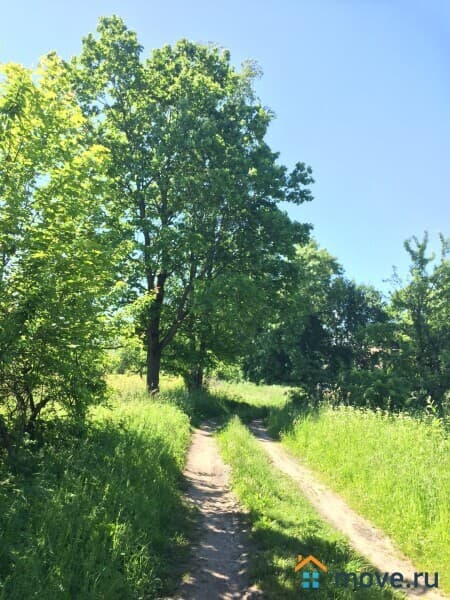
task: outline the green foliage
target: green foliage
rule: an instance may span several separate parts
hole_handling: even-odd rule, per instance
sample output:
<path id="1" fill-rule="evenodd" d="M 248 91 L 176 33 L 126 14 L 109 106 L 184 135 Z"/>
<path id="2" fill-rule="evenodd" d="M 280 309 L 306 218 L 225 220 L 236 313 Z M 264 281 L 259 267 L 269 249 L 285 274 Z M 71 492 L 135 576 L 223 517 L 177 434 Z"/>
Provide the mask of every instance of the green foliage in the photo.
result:
<path id="1" fill-rule="evenodd" d="M 426 233 L 422 241 L 414 237 L 404 243 L 411 259 L 409 280 L 402 284 L 397 278 L 397 288 L 392 295 L 387 311 L 388 319 L 378 319 L 369 328 L 361 331 L 363 338 L 370 341 L 364 345 L 370 352 L 352 365 L 352 369 L 340 376 L 339 383 L 342 394 L 350 404 L 398 410 L 403 409 L 411 411 L 424 410 L 433 411 L 442 417 L 448 412 L 450 381 L 450 335 L 448 299 L 450 295 L 450 262 L 448 258 L 448 241 L 441 237 L 442 247 L 440 262 L 435 261 L 435 257 L 427 255 L 428 237 Z"/>
<path id="2" fill-rule="evenodd" d="M 218 380 L 225 382 L 235 382 L 235 383 L 243 381 L 243 376 L 241 368 L 238 364 L 229 364 L 219 361 L 214 367 L 208 374 L 214 382 Z"/>
<path id="3" fill-rule="evenodd" d="M 260 326 L 250 351 L 244 361 L 244 374 L 252 380 L 270 383 L 299 383 L 298 378 L 294 375 L 293 370 L 315 378 L 311 370 L 322 372 L 322 363 L 321 348 L 326 345 L 327 335 L 321 323 L 321 315 L 326 311 L 327 295 L 334 279 L 340 273 L 340 268 L 336 260 L 312 240 L 307 245 L 297 248 L 295 259 L 285 266 L 277 294 L 272 298 L 270 319 L 266 327 Z M 303 359 L 309 364 L 296 364 Z M 306 346 L 302 352 L 301 338 Z"/>
<path id="4" fill-rule="evenodd" d="M 450 336 L 448 299 L 450 295 L 449 242 L 442 237 L 441 261 L 433 265 L 434 256 L 427 257 L 427 235 L 421 243 L 415 237 L 404 244 L 411 258 L 410 281 L 395 291 L 388 305 L 374 288 L 357 285 L 344 277 L 339 266 L 332 257 L 313 242 L 299 249 L 283 288 L 275 301 L 271 321 L 258 332 L 243 362 L 244 374 L 252 380 L 295 385 L 305 389 L 316 402 L 333 390 L 333 398 L 354 405 L 398 410 L 402 408 L 410 410 L 431 408 L 442 416 L 447 411 L 450 383 Z"/>
<path id="5" fill-rule="evenodd" d="M 354 369 L 346 374 L 345 381 L 339 391 L 344 398 L 347 404 L 375 409 L 380 408 L 393 411 L 404 410 L 414 411 L 418 406 L 412 393 L 412 382 L 391 367 L 385 368 L 376 367 L 372 369 Z M 422 404 L 421 408 L 425 408 Z"/>
<path id="6" fill-rule="evenodd" d="M 272 314 L 272 321 L 255 339 L 252 351 L 244 360 L 244 371 L 252 380 L 273 383 L 284 383 L 306 387 L 312 393 L 342 382 L 350 369 L 355 365 L 359 367 L 373 362 L 371 351 L 374 344 L 372 330 L 373 325 L 387 320 L 380 295 L 373 289 L 355 284 L 342 276 L 341 269 L 335 259 L 313 241 L 303 247 L 298 248 L 296 257 L 290 266 L 290 272 L 285 276 L 284 286 L 275 302 L 275 310 Z"/>
<path id="7" fill-rule="evenodd" d="M 420 407 L 430 403 L 434 404 L 439 414 L 443 415 L 445 402 L 450 389 L 450 312 L 448 299 L 450 298 L 450 261 L 449 257 L 450 241 L 441 237 L 442 250 L 440 262 L 433 265 L 434 255 L 427 256 L 428 235 L 426 234 L 421 242 L 415 237 L 405 242 L 405 248 L 411 257 L 410 276 L 409 282 L 402 288 L 397 290 L 392 297 L 392 311 L 398 323 L 397 342 L 397 351 L 392 360 L 394 371 L 410 381 L 411 401 L 414 405 Z"/>
<path id="8" fill-rule="evenodd" d="M 144 350 L 140 341 L 135 336 L 125 341 L 122 347 L 111 356 L 110 371 L 121 374 L 128 373 L 137 373 L 142 377 L 145 371 L 146 363 L 146 358 Z"/>
<path id="9" fill-rule="evenodd" d="M 147 310 L 152 301 L 152 295 L 146 294 L 115 311 L 113 319 L 114 329 L 114 342 L 108 354 L 108 369 L 110 373 L 137 373 L 142 377 L 145 372 L 146 366 L 146 354 L 141 341 L 137 335 L 136 337 L 135 323 L 141 319 Z"/>
<path id="10" fill-rule="evenodd" d="M 112 283 L 111 266 L 113 255 L 109 252 L 104 235 L 105 207 L 98 201 L 107 185 L 105 179 L 106 149 L 90 142 L 86 130 L 86 121 L 75 101 L 65 67 L 55 55 L 49 55 L 34 73 L 18 65 L 5 65 L 0 91 L 0 128 L 2 135 L 0 150 L 0 421 L 1 443 L 11 451 L 14 434 L 22 435 L 25 430 L 32 432 L 43 408 L 58 405 L 77 415 L 82 414 L 88 404 L 103 396 L 101 344 L 105 334 L 105 312 L 109 290 Z"/>
<path id="11" fill-rule="evenodd" d="M 281 257 L 293 253 L 293 243 L 305 240 L 309 227 L 293 224 L 277 204 L 284 200 L 297 203 L 312 199 L 307 185 L 312 182 L 311 169 L 300 162 L 290 174 L 277 161 L 278 155 L 272 152 L 264 138 L 272 116 L 255 97 L 251 85 L 256 74 L 249 64 L 240 74 L 232 67 L 229 52 L 185 41 L 153 51 L 149 59 L 143 60 L 137 38 L 117 16 L 99 19 L 98 36 L 89 35 L 84 41 L 81 56 L 73 61 L 73 74 L 78 96 L 91 122 L 95 138 L 111 151 L 110 176 L 115 185 L 116 206 L 123 233 L 130 241 L 127 299 L 131 301 L 142 295 L 154 294 L 147 310 L 136 321 L 136 329 L 147 350 L 147 379 L 149 391 L 158 390 L 161 357 L 183 328 L 176 354 L 177 366 L 188 372 L 187 362 L 199 370 L 208 362 L 208 353 L 224 361 L 240 345 L 234 334 L 237 328 L 226 327 L 227 335 L 223 336 L 223 323 L 232 312 L 232 320 L 236 322 L 242 301 L 233 295 L 237 277 L 239 286 L 261 289 L 260 280 L 269 274 Z M 217 293 L 223 285 L 228 292 L 227 299 Z M 205 324 L 206 304 L 213 307 Z"/>
<path id="12" fill-rule="evenodd" d="M 164 364 L 169 371 L 183 376 L 188 389 L 202 388 L 203 384 L 203 375 L 213 375 L 219 371 L 223 376 L 227 373 L 242 376 L 236 361 L 249 349 L 249 345 L 256 332 L 257 325 L 266 318 L 268 295 L 263 282 L 257 282 L 247 275 L 237 274 L 230 272 L 205 281 L 199 281 L 192 302 L 191 310 L 166 353 Z M 196 386 L 194 379 L 197 373 L 202 380 Z"/>
<path id="13" fill-rule="evenodd" d="M 53 600 L 67 598 L 116 600 L 160 597 L 163 592 L 170 593 L 176 584 L 177 562 L 185 556 L 189 514 L 181 499 L 179 486 L 189 435 L 188 418 L 172 406 L 140 400 L 131 400 L 126 403 L 114 402 L 111 408 L 97 409 L 81 438 L 74 439 L 60 424 L 50 445 L 38 453 L 34 451 L 23 457 L 28 472 L 11 473 L 2 465 L 0 475 L 0 527 L 2 534 L 0 553 L 0 599 L 19 600 L 37 597 Z"/>

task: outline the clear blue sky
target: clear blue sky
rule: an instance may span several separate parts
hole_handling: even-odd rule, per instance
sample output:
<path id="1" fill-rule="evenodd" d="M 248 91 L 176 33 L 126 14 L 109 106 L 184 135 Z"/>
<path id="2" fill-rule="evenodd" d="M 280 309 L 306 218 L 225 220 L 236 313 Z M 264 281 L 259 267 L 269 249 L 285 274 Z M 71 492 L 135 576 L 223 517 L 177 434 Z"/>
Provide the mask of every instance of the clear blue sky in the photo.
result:
<path id="1" fill-rule="evenodd" d="M 220 3 L 202 0 L 22 0 L 3 3 L 0 24 L 0 61 L 16 61 L 32 66 L 39 56 L 53 49 L 66 58 L 79 51 L 82 36 L 95 29 L 99 15 L 119 14 L 136 31 L 146 51 L 183 37 L 202 42 L 212 41 L 230 49 L 236 65 L 248 57 L 257 60 L 265 74 L 256 87 L 262 102 L 274 110 L 277 117 L 270 129 L 269 140 L 273 148 L 281 152 L 281 160 L 290 166 L 299 159 L 313 166 L 315 179 L 313 203 L 289 210 L 294 219 L 314 223 L 316 240 L 340 260 L 350 278 L 386 289 L 383 279 L 390 277 L 394 264 L 405 274 L 408 261 L 402 245 L 404 239 L 427 229 L 435 242 L 438 231 L 450 236 L 450 2 L 444 0 L 229 0 Z"/>

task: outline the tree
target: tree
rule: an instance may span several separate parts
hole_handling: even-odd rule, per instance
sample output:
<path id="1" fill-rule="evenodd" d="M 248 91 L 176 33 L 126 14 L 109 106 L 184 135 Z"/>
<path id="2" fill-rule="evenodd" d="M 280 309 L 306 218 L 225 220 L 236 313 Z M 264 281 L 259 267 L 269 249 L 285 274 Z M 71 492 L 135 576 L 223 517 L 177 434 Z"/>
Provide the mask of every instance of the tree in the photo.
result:
<path id="1" fill-rule="evenodd" d="M 424 407 L 428 399 L 434 403 L 439 413 L 443 415 L 443 407 L 450 385 L 450 313 L 448 305 L 448 299 L 450 295 L 450 262 L 449 258 L 450 242 L 441 236 L 441 261 L 435 265 L 435 254 L 428 255 L 428 234 L 426 233 L 421 241 L 415 236 L 405 242 L 404 246 L 411 259 L 409 283 L 394 292 L 391 302 L 393 311 L 398 323 L 398 350 L 393 364 L 397 373 L 408 379 L 411 385 L 411 394 L 410 403 L 418 407 Z"/>
<path id="2" fill-rule="evenodd" d="M 254 281 L 249 276 L 233 273 L 218 275 L 215 279 L 198 282 L 192 306 L 187 317 L 167 353 L 165 364 L 169 370 L 182 375 L 188 389 L 192 391 L 204 387 L 204 373 L 214 369 L 218 363 L 232 365 L 245 353 L 249 343 L 254 337 L 258 323 L 263 322 L 267 313 L 267 294 L 262 283 Z"/>
<path id="3" fill-rule="evenodd" d="M 6 64 L 0 90 L 0 273 L 0 400 L 1 404 L 0 431 L 3 445 L 11 449 L 11 435 L 34 430 L 41 411 L 58 403 L 71 413 L 82 414 L 87 404 L 101 397 L 103 390 L 100 342 L 103 338 L 103 316 L 108 287 L 111 283 L 109 265 L 111 257 L 105 246 L 102 231 L 105 215 L 99 199 L 105 186 L 104 167 L 107 156 L 106 149 L 89 142 L 86 135 L 86 123 L 72 93 L 67 71 L 56 55 L 50 55 L 40 63 L 36 74 L 16 64 Z"/>
<path id="4" fill-rule="evenodd" d="M 173 47 L 169 46 L 154 51 L 149 59 L 141 60 L 142 49 L 135 36 L 118 17 L 100 19 L 97 37 L 90 35 L 84 39 L 81 56 L 73 61 L 73 73 L 78 96 L 91 120 L 96 139 L 111 151 L 110 178 L 115 184 L 115 195 L 123 229 L 130 242 L 127 302 L 138 300 L 141 308 L 136 326 L 147 351 L 147 385 L 149 392 L 158 392 L 161 358 L 183 326 L 186 336 L 195 319 L 193 313 L 210 282 L 209 291 L 215 289 L 214 279 L 240 273 L 256 280 L 266 268 L 270 256 L 280 258 L 293 253 L 293 243 L 304 240 L 307 228 L 291 222 L 278 206 L 281 201 L 302 202 L 311 198 L 307 185 L 312 182 L 311 169 L 300 162 L 289 175 L 264 140 L 272 116 L 255 98 L 251 86 L 257 71 L 249 64 L 239 73 L 231 66 L 228 52 L 182 40 Z M 274 236 L 274 224 L 283 226 L 281 232 Z M 198 285 L 204 286 L 196 297 Z"/>
<path id="5" fill-rule="evenodd" d="M 257 336 L 252 351 L 245 360 L 244 370 L 251 378 L 269 383 L 281 383 L 304 386 L 311 394 L 321 388 L 339 385 L 344 396 L 349 376 L 353 369 L 364 368 L 376 361 L 375 342 L 375 332 L 373 328 L 387 319 L 380 294 L 371 288 L 357 285 L 345 278 L 339 263 L 325 250 L 319 248 L 316 242 L 312 241 L 307 245 L 298 248 L 296 256 L 290 265 L 290 273 L 285 274 L 285 287 L 278 300 L 278 306 L 268 327 Z"/>
<path id="6" fill-rule="evenodd" d="M 330 344 L 330 336 L 325 326 L 326 316 L 329 311 L 329 296 L 333 281 L 341 273 L 341 268 L 335 259 L 326 250 L 319 248 L 315 241 L 311 240 L 308 244 L 297 248 L 295 257 L 285 264 L 281 276 L 282 283 L 271 305 L 270 321 L 260 329 L 244 362 L 244 373 L 253 380 L 294 385 L 305 385 L 313 390 L 319 378 L 324 376 L 324 370 L 329 362 L 328 351 Z"/>

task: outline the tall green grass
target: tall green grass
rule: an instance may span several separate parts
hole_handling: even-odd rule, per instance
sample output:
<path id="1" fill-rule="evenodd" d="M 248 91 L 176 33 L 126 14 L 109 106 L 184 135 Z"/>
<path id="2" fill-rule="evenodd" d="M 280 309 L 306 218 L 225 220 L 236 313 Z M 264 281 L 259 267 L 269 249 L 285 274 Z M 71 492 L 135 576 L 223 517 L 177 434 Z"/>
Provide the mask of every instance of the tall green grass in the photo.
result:
<path id="1" fill-rule="evenodd" d="M 370 567 L 349 546 L 345 540 L 322 521 L 291 479 L 283 475 L 271 465 L 265 452 L 236 416 L 218 436 L 222 455 L 232 469 L 232 484 L 241 502 L 247 509 L 252 528 L 251 576 L 254 581 L 258 582 L 268 598 L 288 600 L 310 595 L 317 599 L 328 600 L 332 598 L 337 600 L 354 598 L 358 599 L 393 598 L 392 591 L 374 588 L 354 591 L 335 587 L 331 575 L 323 576 L 320 589 L 308 592 L 302 592 L 300 576 L 294 572 L 297 554 L 314 555 L 327 565 L 330 572 L 342 572 L 371 571 Z"/>
<path id="2" fill-rule="evenodd" d="M 443 586 L 450 591 L 450 459 L 450 442 L 447 430 L 439 420 L 431 418 L 416 418 L 405 415 L 394 415 L 346 407 L 323 407 L 317 411 L 298 415 L 292 424 L 293 412 L 286 409 L 273 415 L 272 422 L 279 429 L 284 424 L 286 430 L 282 437 L 284 444 L 297 456 L 311 467 L 329 485 L 344 496 L 353 507 L 389 534 L 420 570 L 440 573 Z"/>
<path id="3" fill-rule="evenodd" d="M 75 438 L 61 424 L 53 441 L 40 449 L 22 449 L 22 463 L 13 469 L 5 464 L 0 469 L 0 599 L 5 600 L 26 600 L 34 598 L 49 600 L 121 600 L 154 598 L 172 589 L 176 582 L 172 573 L 187 547 L 186 533 L 189 529 L 189 514 L 180 494 L 180 476 L 189 439 L 189 418 L 175 407 L 153 401 L 130 398 L 126 401 L 115 399 L 109 408 L 96 408 L 83 433 Z"/>
<path id="4" fill-rule="evenodd" d="M 232 399 L 239 403 L 244 403 L 259 408 L 271 409 L 284 407 L 289 401 L 288 393 L 290 388 L 286 386 L 276 385 L 259 385 L 249 382 L 242 382 L 236 383 L 217 381 L 211 385 L 211 392 L 224 397 Z"/>

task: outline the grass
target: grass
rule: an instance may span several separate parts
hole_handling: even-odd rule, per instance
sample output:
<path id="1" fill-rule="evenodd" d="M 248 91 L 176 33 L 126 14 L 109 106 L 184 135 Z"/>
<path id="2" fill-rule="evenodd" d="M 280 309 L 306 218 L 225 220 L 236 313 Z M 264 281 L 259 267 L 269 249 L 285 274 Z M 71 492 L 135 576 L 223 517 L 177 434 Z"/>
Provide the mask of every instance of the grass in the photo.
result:
<path id="1" fill-rule="evenodd" d="M 110 408 L 95 408 L 81 437 L 75 438 L 60 428 L 58 437 L 45 447 L 24 452 L 23 463 L 26 467 L 13 471 L 5 465 L 0 466 L 0 529 L 3 535 L 0 550 L 0 599 L 5 600 L 26 600 L 34 598 L 78 600 L 123 600 L 155 598 L 171 591 L 176 583 L 176 564 L 187 553 L 187 537 L 191 524 L 189 511 L 181 499 L 180 478 L 190 434 L 188 417 L 172 405 L 139 399 L 139 391 L 127 395 L 123 390 L 112 400 Z"/>
<path id="2" fill-rule="evenodd" d="M 268 410 L 276 408 L 283 408 L 289 401 L 288 395 L 289 387 L 277 385 L 259 385 L 248 382 L 236 383 L 217 381 L 211 386 L 211 390 L 216 394 L 232 399 L 241 404 L 244 402 L 247 404 L 257 408 L 264 408 Z"/>
<path id="3" fill-rule="evenodd" d="M 177 566 L 187 556 L 192 529 L 192 515 L 180 496 L 181 473 L 189 440 L 189 426 L 211 417 L 223 424 L 230 421 L 218 438 L 225 458 L 233 467 L 233 484 L 243 504 L 248 508 L 255 550 L 252 563 L 252 574 L 271 598 L 297 598 L 301 592 L 293 569 L 297 554 L 316 553 L 331 570 L 358 571 L 364 564 L 343 539 L 320 520 L 293 482 L 272 468 L 263 450 L 234 415 L 238 414 L 244 422 L 256 418 L 266 418 L 273 434 L 281 434 L 282 442 L 355 508 L 389 534 L 421 570 L 439 571 L 441 584 L 448 591 L 445 575 L 450 571 L 450 550 L 447 537 L 450 530 L 450 449 L 447 431 L 439 422 L 345 408 L 324 407 L 307 413 L 288 401 L 287 387 L 215 382 L 208 393 L 187 394 L 180 379 L 163 377 L 160 401 L 148 401 L 144 380 L 135 375 L 115 375 L 108 378 L 113 391 L 109 407 L 97 407 L 91 411 L 88 426 L 76 434 L 62 422 L 49 445 L 41 448 L 25 447 L 16 470 L 0 465 L 0 600 L 43 598 L 47 600 L 142 600 L 172 593 L 178 582 Z M 327 586 L 314 594 L 319 598 L 388 598 L 390 592 L 376 590 L 352 593 Z"/>
<path id="4" fill-rule="evenodd" d="M 249 510 L 248 517 L 252 525 L 252 541 L 255 548 L 251 559 L 251 576 L 270 598 L 296 599 L 301 596 L 300 578 L 294 571 L 297 555 L 314 555 L 327 565 L 330 572 L 341 571 L 355 572 L 360 570 L 371 571 L 368 565 L 351 549 L 343 538 L 321 521 L 308 502 L 301 494 L 296 484 L 272 467 L 264 451 L 236 416 L 219 434 L 218 439 L 224 460 L 232 466 L 232 484 L 241 502 Z M 323 575 L 320 589 L 313 592 L 315 598 L 340 600 L 346 598 L 393 598 L 391 591 L 374 588 L 354 591 L 333 586 L 331 575 Z"/>
<path id="5" fill-rule="evenodd" d="M 115 395 L 126 400 L 132 398 L 148 398 L 146 390 L 146 382 L 145 377 L 141 377 L 136 374 L 109 374 L 107 377 L 107 381 L 108 385 Z M 183 388 L 183 381 L 181 377 L 175 377 L 164 375 L 161 380 L 161 390 L 163 394 L 178 390 Z"/>
<path id="6" fill-rule="evenodd" d="M 436 419 L 422 419 L 404 415 L 393 415 L 347 407 L 323 407 L 317 411 L 298 415 L 292 424 L 293 413 L 285 409 L 284 423 L 286 430 L 282 435 L 282 441 L 291 451 L 320 475 L 321 479 L 344 497 L 359 512 L 371 520 L 395 540 L 398 545 L 420 570 L 440 573 L 442 587 L 450 592 L 450 581 L 444 579 L 450 572 L 450 442 L 447 429 Z M 284 420 L 280 411 L 271 422 L 279 428 Z"/>
<path id="7" fill-rule="evenodd" d="M 319 478 L 344 497 L 352 507 L 387 533 L 421 571 L 440 572 L 440 586 L 450 592 L 448 576 L 450 572 L 450 442 L 447 429 L 438 419 L 414 417 L 402 414 L 390 415 L 381 412 L 344 407 L 323 406 L 318 410 L 305 411 L 287 399 L 286 388 L 279 386 L 257 386 L 245 383 L 235 384 L 219 384 L 215 390 L 226 397 L 232 397 L 237 407 L 235 413 L 240 414 L 239 401 L 245 408 L 244 413 L 265 417 L 272 435 L 278 436 L 294 455 L 310 466 Z"/>
<path id="8" fill-rule="evenodd" d="M 212 381 L 209 386 L 208 391 L 200 391 L 189 394 L 181 387 L 174 386 L 162 392 L 167 401 L 173 402 L 191 416 L 193 425 L 197 425 L 206 419 L 213 419 L 219 422 L 225 422 L 233 416 L 238 415 L 245 423 L 255 419 L 261 419 L 268 418 L 271 410 L 275 408 L 282 410 L 288 400 L 287 392 L 289 388 L 281 386 L 262 386 L 249 383 L 231 383 L 219 381 Z"/>

